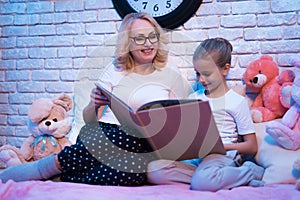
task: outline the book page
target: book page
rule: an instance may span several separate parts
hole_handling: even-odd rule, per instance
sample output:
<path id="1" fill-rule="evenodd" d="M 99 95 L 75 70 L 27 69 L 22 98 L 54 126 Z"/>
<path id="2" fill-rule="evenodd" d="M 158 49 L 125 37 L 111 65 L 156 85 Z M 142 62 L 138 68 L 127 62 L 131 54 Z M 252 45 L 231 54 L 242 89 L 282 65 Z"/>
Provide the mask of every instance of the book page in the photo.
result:
<path id="1" fill-rule="evenodd" d="M 134 110 L 128 105 L 119 98 L 103 87 L 103 86 L 96 82 L 95 85 L 100 89 L 102 94 L 107 97 L 108 101 L 110 102 L 109 106 L 111 107 L 112 102 L 117 102 L 121 104 L 126 108 L 132 112 L 134 112 Z"/>
<path id="2" fill-rule="evenodd" d="M 158 108 L 172 106 L 176 105 L 181 104 L 189 103 L 197 101 L 201 101 L 202 100 L 194 99 L 167 99 L 165 100 L 158 100 L 147 103 L 141 106 L 137 111 L 145 110 L 149 109 L 153 109 Z"/>

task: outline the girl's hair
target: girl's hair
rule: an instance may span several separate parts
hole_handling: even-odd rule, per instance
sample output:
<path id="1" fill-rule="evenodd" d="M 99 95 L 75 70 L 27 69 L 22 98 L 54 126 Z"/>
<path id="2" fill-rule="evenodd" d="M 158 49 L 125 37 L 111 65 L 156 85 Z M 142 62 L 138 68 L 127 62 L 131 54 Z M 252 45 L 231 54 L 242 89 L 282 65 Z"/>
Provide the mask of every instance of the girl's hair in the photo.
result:
<path id="1" fill-rule="evenodd" d="M 229 41 L 223 38 L 214 38 L 210 39 L 207 39 L 202 42 L 196 49 L 193 56 L 193 60 L 194 62 L 198 60 L 200 58 L 205 58 L 209 56 L 210 56 L 218 67 L 223 68 L 227 63 L 231 65 L 231 55 L 233 48 Z"/>
<path id="2" fill-rule="evenodd" d="M 116 65 L 117 65 L 121 67 L 127 71 L 132 71 L 134 66 L 134 60 L 131 53 L 129 48 L 130 40 L 131 40 L 129 35 L 131 26 L 134 21 L 134 20 L 139 19 L 145 20 L 152 24 L 156 32 L 159 36 L 158 49 L 157 53 L 153 61 L 154 67 L 159 69 L 165 66 L 167 61 L 168 51 L 166 47 L 167 42 L 167 38 L 165 33 L 164 31 L 154 18 L 147 14 L 147 13 L 140 12 L 138 13 L 131 13 L 125 16 L 120 26 L 119 31 L 116 47 L 115 56 L 116 57 L 115 61 Z"/>

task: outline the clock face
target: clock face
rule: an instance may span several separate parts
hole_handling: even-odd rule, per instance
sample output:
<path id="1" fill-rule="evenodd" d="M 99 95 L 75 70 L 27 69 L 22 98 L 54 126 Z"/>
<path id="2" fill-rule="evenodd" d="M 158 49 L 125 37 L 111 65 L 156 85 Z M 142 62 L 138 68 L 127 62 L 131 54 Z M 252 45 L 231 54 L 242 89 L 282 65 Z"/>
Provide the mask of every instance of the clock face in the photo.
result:
<path id="1" fill-rule="evenodd" d="M 184 23 L 193 16 L 201 4 L 203 0 L 112 0 L 114 7 L 118 13 L 122 18 L 128 14 L 134 12 L 145 12 L 154 17 L 157 21 L 163 28 L 172 29 L 176 28 Z"/>
<path id="2" fill-rule="evenodd" d="M 145 12 L 150 14 L 151 16 L 156 17 L 164 16 L 165 15 L 172 12 L 173 11 L 184 1 L 182 0 L 167 0 L 163 1 L 163 0 L 158 1 L 148 0 L 149 1 L 141 0 L 127 0 L 129 5 L 136 11 L 139 12 Z"/>

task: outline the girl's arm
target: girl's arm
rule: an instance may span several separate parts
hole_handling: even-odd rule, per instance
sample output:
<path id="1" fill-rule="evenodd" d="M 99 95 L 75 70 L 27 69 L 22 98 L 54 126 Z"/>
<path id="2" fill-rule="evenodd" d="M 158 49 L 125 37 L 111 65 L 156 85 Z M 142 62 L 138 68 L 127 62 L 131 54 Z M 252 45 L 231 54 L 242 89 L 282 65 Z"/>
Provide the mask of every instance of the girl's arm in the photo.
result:
<path id="1" fill-rule="evenodd" d="M 253 155 L 253 156 L 257 153 L 257 149 L 258 149 L 256 137 L 255 133 L 250 133 L 252 134 L 243 135 L 243 140 L 245 141 L 241 142 L 232 144 L 224 144 L 225 149 L 228 150 L 238 150 L 238 152 L 242 154 Z"/>

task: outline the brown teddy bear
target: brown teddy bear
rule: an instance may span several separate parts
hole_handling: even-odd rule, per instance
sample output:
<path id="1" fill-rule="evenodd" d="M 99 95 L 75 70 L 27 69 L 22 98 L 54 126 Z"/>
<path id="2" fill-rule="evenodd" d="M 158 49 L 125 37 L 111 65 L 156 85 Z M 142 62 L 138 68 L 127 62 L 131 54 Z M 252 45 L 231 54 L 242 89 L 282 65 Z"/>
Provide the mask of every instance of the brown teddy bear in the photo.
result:
<path id="1" fill-rule="evenodd" d="M 57 97 L 52 99 L 46 98 L 42 98 L 37 100 L 33 102 L 28 111 L 28 127 L 31 133 L 31 134 L 22 145 L 20 149 L 9 145 L 5 145 L 0 148 L 0 160 L 8 167 L 15 165 L 40 159 L 54 153 L 58 153 L 66 146 L 72 145 L 71 143 L 65 136 L 70 132 L 72 125 L 72 119 L 68 117 L 67 113 L 73 106 L 73 101 L 67 94 L 62 94 Z"/>
<path id="2" fill-rule="evenodd" d="M 262 122 L 270 121 L 277 118 L 282 117 L 287 110 L 287 108 L 282 105 L 280 100 L 281 96 L 280 96 L 283 83 L 287 83 L 288 82 L 292 83 L 295 76 L 292 70 L 286 70 L 279 73 L 279 69 L 277 65 L 270 56 L 264 55 L 259 59 L 252 62 L 247 68 L 243 75 L 243 79 L 247 87 L 258 94 L 251 106 L 251 112 L 253 121 L 257 123 Z"/>

